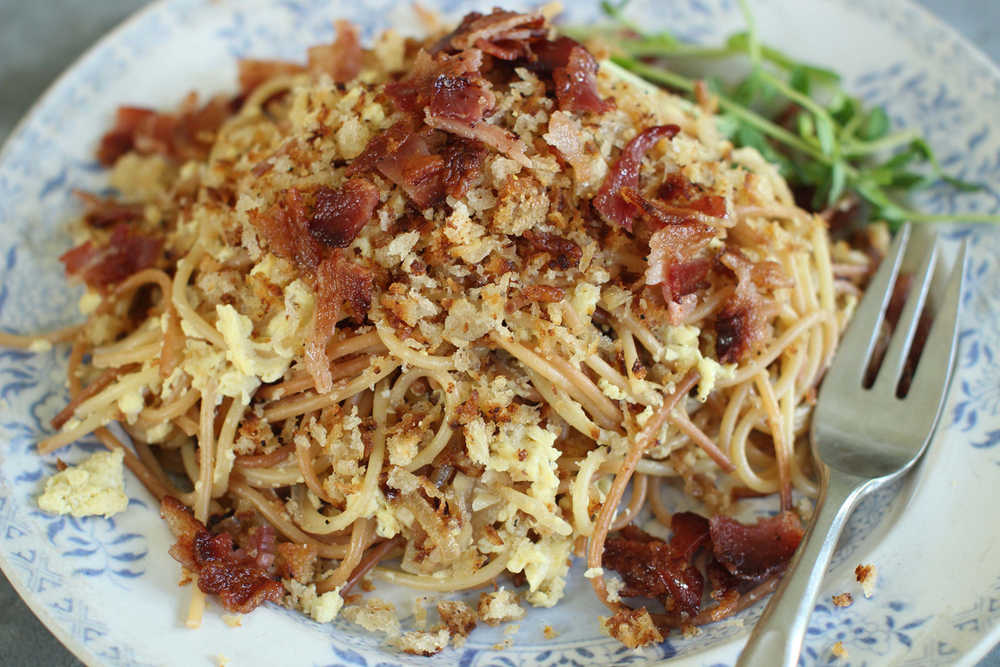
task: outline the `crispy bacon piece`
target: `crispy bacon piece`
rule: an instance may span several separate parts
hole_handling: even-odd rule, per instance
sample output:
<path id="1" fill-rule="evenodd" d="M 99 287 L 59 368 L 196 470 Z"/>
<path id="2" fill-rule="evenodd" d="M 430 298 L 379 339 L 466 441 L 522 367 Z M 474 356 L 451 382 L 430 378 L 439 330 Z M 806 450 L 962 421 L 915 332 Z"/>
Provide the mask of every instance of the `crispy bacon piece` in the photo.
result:
<path id="1" fill-rule="evenodd" d="M 155 264 L 160 255 L 163 244 L 163 238 L 156 238 L 134 231 L 130 225 L 122 223 L 114 227 L 107 243 L 103 246 L 97 246 L 90 240 L 69 250 L 60 257 L 68 274 L 80 277 L 91 287 L 100 288 L 115 284 L 137 272 Z"/>
<path id="2" fill-rule="evenodd" d="M 144 206 L 140 204 L 128 204 L 120 202 L 111 197 L 103 198 L 81 190 L 74 190 L 74 194 L 85 204 L 84 222 L 91 227 L 104 228 L 120 223 L 125 223 L 144 218 Z"/>
<path id="3" fill-rule="evenodd" d="M 359 322 L 364 321 L 371 305 L 374 281 L 372 273 L 364 267 L 349 260 L 341 253 L 332 253 L 317 269 L 317 310 L 321 311 L 335 304 L 345 309 L 345 315 Z"/>
<path id="4" fill-rule="evenodd" d="M 502 128 L 487 122 L 485 116 L 496 102 L 491 85 L 479 72 L 482 65 L 482 52 L 477 49 L 467 49 L 454 55 L 442 52 L 433 57 L 426 51 L 419 51 L 409 75 L 400 81 L 387 85 L 384 90 L 400 110 L 416 114 L 423 112 L 425 123 L 429 126 L 468 140 L 478 141 L 516 160 L 524 166 L 530 166 L 524 143 Z"/>
<path id="5" fill-rule="evenodd" d="M 456 137 L 451 137 L 429 128 L 415 130 L 412 120 L 402 120 L 370 140 L 364 151 L 348 168 L 348 175 L 356 175 L 375 170 L 401 187 L 419 208 L 424 209 L 437 203 L 447 194 L 457 198 L 462 196 L 481 170 L 486 154 L 485 147 L 479 142 Z"/>
<path id="6" fill-rule="evenodd" d="M 708 286 L 707 278 L 715 262 L 706 252 L 715 234 L 714 227 L 701 221 L 703 216 L 724 217 L 726 213 L 725 199 L 715 195 L 702 195 L 701 191 L 678 173 L 670 174 L 658 190 L 658 195 L 667 202 L 646 199 L 629 187 L 622 187 L 620 197 L 641 212 L 644 217 L 658 227 L 650 238 L 646 285 L 660 285 L 672 324 L 679 324 L 697 303 L 693 292 Z"/>
<path id="7" fill-rule="evenodd" d="M 301 194 L 296 188 L 289 188 L 279 193 L 277 200 L 264 212 L 253 210 L 249 212 L 250 220 L 275 255 L 291 261 L 305 269 L 315 269 L 323 258 L 323 244 L 309 232 L 307 210 Z"/>
<path id="8" fill-rule="evenodd" d="M 572 50 L 583 45 L 568 36 L 560 36 L 553 40 L 540 41 L 532 45 L 532 56 L 525 66 L 543 77 L 550 76 L 556 69 L 566 67 L 569 63 Z"/>
<path id="9" fill-rule="evenodd" d="M 251 542 L 251 549 L 254 553 L 253 555 L 254 563 L 257 567 L 267 570 L 274 562 L 276 554 L 276 535 L 274 527 L 266 523 L 258 526 L 252 530 L 250 538 Z"/>
<path id="10" fill-rule="evenodd" d="M 613 100 L 603 100 L 597 92 L 596 78 L 598 63 L 585 47 L 578 45 L 571 49 L 567 63 L 563 66 L 555 69 L 552 75 L 555 86 L 556 97 L 560 109 L 565 111 L 604 113 L 616 108 Z"/>
<path id="11" fill-rule="evenodd" d="M 101 139 L 97 154 L 99 162 L 105 166 L 113 166 L 117 159 L 134 148 L 136 135 L 140 127 L 152 124 L 156 112 L 150 109 L 137 107 L 122 106 L 117 109 L 115 124 Z"/>
<path id="12" fill-rule="evenodd" d="M 469 123 L 451 118 L 435 116 L 428 114 L 424 119 L 428 125 L 466 139 L 481 142 L 514 160 L 526 168 L 531 168 L 531 160 L 527 157 L 525 144 L 505 129 L 482 120 L 473 123 Z"/>
<path id="13" fill-rule="evenodd" d="M 277 76 L 298 74 L 306 70 L 301 64 L 290 62 L 273 60 L 243 59 L 238 62 L 238 79 L 242 98 L 246 96 L 266 81 Z"/>
<path id="14" fill-rule="evenodd" d="M 322 394 L 331 391 L 333 381 L 326 352 L 326 347 L 335 330 L 336 323 L 345 317 L 350 317 L 359 322 L 363 322 L 371 305 L 374 283 L 374 277 L 368 269 L 347 259 L 341 251 L 335 251 L 326 257 L 316 270 L 315 282 L 316 304 L 310 337 L 306 344 L 306 368 L 313 377 L 317 391 Z"/>
<path id="15" fill-rule="evenodd" d="M 596 81 L 598 65 L 592 54 L 577 41 L 564 35 L 552 40 L 541 41 L 531 44 L 532 55 L 524 65 L 543 77 L 548 76 L 552 78 L 559 108 L 566 111 L 584 112 L 589 111 L 602 113 L 615 108 L 614 100 L 602 100 L 597 92 Z"/>
<path id="16" fill-rule="evenodd" d="M 421 209 L 434 205 L 442 199 L 444 194 L 443 172 L 446 166 L 444 158 L 434 153 L 444 142 L 444 134 L 425 128 L 417 132 L 411 120 L 402 120 L 370 140 L 364 151 L 348 168 L 348 174 L 353 175 L 375 170 L 402 188 L 409 198 Z"/>
<path id="17" fill-rule="evenodd" d="M 472 182 L 480 174 L 487 152 L 484 145 L 479 141 L 464 139 L 460 137 L 452 137 L 445 146 L 442 155 L 444 162 L 443 182 L 446 193 L 457 199 L 464 196 Z"/>
<path id="18" fill-rule="evenodd" d="M 371 218 L 379 199 L 378 189 L 367 179 L 356 177 L 348 180 L 339 188 L 335 190 L 323 185 L 316 190 L 313 210 L 308 222 L 308 230 L 316 238 L 329 246 L 341 248 L 348 246 Z"/>
<path id="19" fill-rule="evenodd" d="M 488 82 L 481 79 L 477 81 L 467 76 L 453 77 L 442 74 L 434 80 L 427 110 L 428 115 L 438 118 L 444 118 L 471 124 L 480 121 L 495 104 L 496 99 Z"/>
<path id="20" fill-rule="evenodd" d="M 125 106 L 118 109 L 115 126 L 102 138 L 98 151 L 98 160 L 105 166 L 111 166 L 124 154 L 133 150 L 143 155 L 158 154 L 178 162 L 206 158 L 219 127 L 234 111 L 230 100 L 222 96 L 213 97 L 204 106 L 198 107 L 196 94 L 190 93 L 177 113 L 159 113 L 149 109 Z"/>
<path id="21" fill-rule="evenodd" d="M 307 56 L 310 69 L 327 72 L 336 83 L 345 83 L 354 79 L 362 69 L 363 57 L 358 30 L 353 24 L 345 20 L 335 21 L 336 37 L 332 44 L 315 46 L 308 49 Z"/>
<path id="22" fill-rule="evenodd" d="M 268 576 L 267 572 L 259 564 L 260 553 L 252 557 L 235 549 L 232 536 L 226 533 L 211 534 L 201 522 L 196 520 L 188 508 L 171 496 L 165 496 L 161 505 L 161 514 L 178 541 L 169 549 L 171 556 L 189 570 L 198 574 L 198 586 L 204 593 L 218 595 L 224 607 L 228 610 L 239 613 L 248 613 L 265 601 L 280 602 L 283 591 L 281 584 Z"/>
<path id="23" fill-rule="evenodd" d="M 527 285 L 522 290 L 522 294 L 529 302 L 542 303 L 556 303 L 565 300 L 565 290 L 561 287 L 550 285 Z"/>
<path id="24" fill-rule="evenodd" d="M 647 285 L 660 285 L 664 299 L 668 306 L 669 316 L 672 324 L 679 324 L 696 302 L 694 292 L 708 285 L 707 278 L 713 264 L 712 259 L 702 254 L 716 234 L 710 226 L 700 223 L 686 223 L 665 226 L 654 232 L 649 241 L 650 250 L 645 280 Z"/>
<path id="25" fill-rule="evenodd" d="M 640 209 L 622 197 L 621 192 L 624 187 L 638 193 L 638 179 L 641 163 L 646 153 L 661 139 L 674 137 L 681 129 L 676 125 L 652 126 L 644 130 L 631 140 L 625 147 L 593 200 L 594 207 L 609 224 L 617 224 L 631 232 L 633 218 L 640 214 Z"/>
<path id="26" fill-rule="evenodd" d="M 717 315 L 715 324 L 716 336 L 716 355 L 721 363 L 733 363 L 739 360 L 746 352 L 749 345 L 751 326 L 751 315 L 745 308 L 735 307 L 727 307 Z"/>
<path id="27" fill-rule="evenodd" d="M 783 570 L 798 546 L 803 536 L 803 529 L 798 515 L 790 511 L 784 511 L 775 516 L 758 520 L 755 524 L 744 525 L 727 516 L 715 516 L 710 521 L 710 527 L 712 547 L 715 558 L 734 576 L 741 580 L 757 583 Z"/>
<path id="28" fill-rule="evenodd" d="M 690 207 L 671 205 L 655 199 L 651 200 L 644 197 L 632 188 L 627 186 L 621 188 L 619 197 L 631 206 L 656 227 L 665 225 L 694 224 L 703 223 L 713 217 L 723 217 L 721 216 L 708 216 L 701 211 Z M 724 210 L 724 199 L 722 203 Z"/>
<path id="29" fill-rule="evenodd" d="M 710 539 L 709 522 L 701 515 L 691 512 L 681 512 L 671 515 L 671 529 L 673 533 L 669 543 L 675 554 L 690 562 L 700 548 L 707 545 Z"/>
<path id="30" fill-rule="evenodd" d="M 480 72 L 483 62 L 483 53 L 477 49 L 470 49 L 457 54 L 438 53 L 435 57 L 423 50 L 418 52 L 407 76 L 400 80 L 386 85 L 385 93 L 401 111 L 412 113 L 420 113 L 432 103 L 432 99 L 435 94 L 448 94 L 447 90 L 443 91 L 436 91 L 435 86 L 439 79 L 449 80 L 466 78 L 489 89 L 489 83 L 482 79 Z"/>
<path id="31" fill-rule="evenodd" d="M 404 144 L 412 138 L 416 132 L 415 125 L 411 119 L 403 119 L 377 135 L 370 139 L 362 153 L 355 158 L 347 168 L 346 173 L 349 177 L 378 169 L 381 172 L 380 164 L 385 163 L 396 162 L 393 158 L 399 154 Z"/>
<path id="32" fill-rule="evenodd" d="M 556 268 L 564 271 L 578 266 L 583 253 L 579 245 L 573 241 L 551 233 L 532 230 L 528 230 L 523 233 L 523 238 L 528 241 L 534 251 L 538 253 L 547 253 L 550 257 L 549 267 Z"/>
<path id="33" fill-rule="evenodd" d="M 622 576 L 625 586 L 620 595 L 627 597 L 639 596 L 660 599 L 668 610 L 695 615 L 700 608 L 704 583 L 702 575 L 689 561 L 686 554 L 695 552 L 708 535 L 708 522 L 697 516 L 704 524 L 701 536 L 697 536 L 693 525 L 695 521 L 691 520 L 692 526 L 684 525 L 684 535 L 675 549 L 672 539 L 670 544 L 657 539 L 632 525 L 626 526 L 618 535 L 607 539 L 602 561 L 604 565 L 616 571 Z"/>
<path id="34" fill-rule="evenodd" d="M 548 32 L 543 15 L 539 12 L 524 14 L 495 8 L 488 16 L 477 12 L 468 13 L 453 32 L 441 40 L 433 49 L 438 50 L 449 48 L 460 51 L 474 47 L 502 60 L 513 60 L 527 57 L 530 53 L 530 46 L 533 41 L 544 40 Z"/>
<path id="35" fill-rule="evenodd" d="M 779 264 L 772 261 L 752 262 L 737 250 L 729 249 L 720 257 L 719 262 L 737 277 L 737 286 L 732 296 L 716 316 L 716 356 L 721 363 L 737 362 L 766 339 L 768 320 L 774 309 L 773 303 L 763 297 L 760 290 L 771 290 L 790 285 Z"/>
<path id="36" fill-rule="evenodd" d="M 602 113 L 614 108 L 614 102 L 600 98 L 596 88 L 597 62 L 585 47 L 565 35 L 549 41 L 544 18 L 540 12 L 524 14 L 496 9 L 490 15 L 484 15 L 474 12 L 467 15 L 453 33 L 442 39 L 431 51 L 436 52 L 448 49 L 459 51 L 474 48 L 501 60 L 515 61 L 515 65 L 523 65 L 552 78 L 560 109 L 579 112 L 588 111 Z"/>
<path id="37" fill-rule="evenodd" d="M 746 526 L 729 517 L 720 515 L 709 520 L 697 514 L 688 512 L 675 514 L 671 520 L 672 537 L 668 543 L 653 537 L 631 525 L 607 539 L 602 561 L 604 566 L 617 571 L 625 582 L 621 596 L 659 598 L 666 608 L 668 616 L 680 624 L 698 614 L 704 582 L 701 571 L 691 564 L 700 550 L 710 554 L 704 567 L 712 597 L 719 600 L 719 605 L 711 610 L 716 618 L 722 618 L 733 611 L 743 592 L 782 572 L 801 541 L 803 531 L 798 515 L 786 511 Z"/>
<path id="38" fill-rule="evenodd" d="M 723 218 L 727 215 L 725 199 L 721 195 L 706 194 L 697 186 L 690 182 L 679 171 L 668 174 L 664 182 L 657 191 L 658 198 L 671 205 L 696 211 L 712 217 Z"/>

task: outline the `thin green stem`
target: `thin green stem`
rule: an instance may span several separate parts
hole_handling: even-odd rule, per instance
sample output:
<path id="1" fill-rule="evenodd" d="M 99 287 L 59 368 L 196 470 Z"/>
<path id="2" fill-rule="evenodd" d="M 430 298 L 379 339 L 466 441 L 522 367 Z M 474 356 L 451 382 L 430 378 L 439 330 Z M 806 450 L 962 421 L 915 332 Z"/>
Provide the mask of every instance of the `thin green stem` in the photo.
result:
<path id="1" fill-rule="evenodd" d="M 722 58 L 746 54 L 746 49 L 725 47 L 706 47 L 698 45 L 678 44 L 664 48 L 663 44 L 642 40 L 638 40 L 634 43 L 621 42 L 617 44 L 629 55 L 634 57 L 687 58 Z"/>
<path id="2" fill-rule="evenodd" d="M 916 132 L 911 130 L 907 130 L 892 134 L 874 141 L 862 141 L 850 140 L 842 143 L 842 155 L 849 157 L 859 157 L 893 149 L 910 143 L 921 136 Z"/>
<path id="3" fill-rule="evenodd" d="M 816 116 L 823 119 L 833 127 L 837 127 L 837 124 L 828 111 L 808 96 L 796 90 L 789 85 L 781 78 L 776 76 L 766 69 L 761 68 L 758 73 L 769 83 L 788 99 L 814 114 Z"/>
<path id="4" fill-rule="evenodd" d="M 791 132 L 749 109 L 720 94 L 717 98 L 721 109 L 753 126 L 764 134 L 831 167 L 835 161 L 833 157 L 825 155 L 817 148 Z M 611 61 L 653 82 L 689 92 L 694 92 L 694 82 L 688 78 L 665 69 L 643 63 L 632 58 L 613 56 Z M 857 170 L 847 165 L 847 177 L 857 177 Z"/>
<path id="5" fill-rule="evenodd" d="M 903 209 L 907 219 L 914 222 L 931 223 L 943 222 L 1000 224 L 1000 215 L 996 215 L 972 213 L 940 214 L 929 214 L 907 209 Z"/>
<path id="6" fill-rule="evenodd" d="M 624 16 L 623 8 L 626 3 L 616 5 L 609 1 L 605 0 L 601 4 L 602 9 L 608 17 L 614 19 L 627 28 L 639 34 L 643 34 L 642 29 Z"/>
<path id="7" fill-rule="evenodd" d="M 851 142 L 855 140 L 853 138 L 862 121 L 862 114 L 855 114 L 841 129 L 838 135 L 842 142 Z M 848 155 L 847 151 L 843 151 L 843 154 Z"/>
<path id="8" fill-rule="evenodd" d="M 757 34 L 756 23 L 753 15 L 749 7 L 747 0 L 739 0 L 740 7 L 745 20 L 747 24 L 748 48 L 748 54 L 754 66 L 759 66 L 761 59 L 761 49 Z"/>

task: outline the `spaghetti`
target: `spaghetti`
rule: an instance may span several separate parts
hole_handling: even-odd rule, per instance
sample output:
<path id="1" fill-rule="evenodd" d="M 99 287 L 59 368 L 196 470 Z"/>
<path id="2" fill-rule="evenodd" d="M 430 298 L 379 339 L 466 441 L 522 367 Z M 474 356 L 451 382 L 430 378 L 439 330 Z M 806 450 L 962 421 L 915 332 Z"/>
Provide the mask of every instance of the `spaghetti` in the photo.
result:
<path id="1" fill-rule="evenodd" d="M 69 373 L 72 401 L 53 423 L 60 430 L 38 444 L 43 455 L 91 433 L 126 452 L 126 464 L 158 499 L 179 540 L 172 553 L 198 578 L 189 624 L 197 625 L 208 592 L 237 610 L 282 597 L 279 578 L 325 594 L 345 592 L 370 570 L 387 581 L 441 593 L 480 586 L 506 574 L 523 574 L 527 601 L 549 607 L 562 597 L 570 552 L 584 553 L 591 572 L 619 569 L 631 594 L 660 599 L 665 609 L 649 616 L 659 629 L 721 618 L 768 590 L 782 558 L 748 577 L 732 570 L 715 609 L 688 605 L 678 592 L 650 590 L 607 554 L 640 547 L 683 560 L 676 571 L 693 577 L 695 548 L 681 558 L 675 538 L 668 544 L 626 526 L 651 509 L 655 521 L 684 521 L 659 495 L 665 485 L 681 487 L 711 515 L 724 516 L 737 496 L 778 493 L 783 515 L 792 515 L 792 492 L 814 493 L 804 439 L 811 400 L 868 268 L 868 257 L 829 241 L 824 221 L 798 208 L 776 170 L 749 149 L 736 150 L 718 134 L 711 113 L 603 67 L 581 45 L 552 33 L 542 14 L 469 15 L 454 32 L 420 44 L 388 32 L 363 51 L 352 28 L 339 22 L 336 43 L 310 50 L 309 66 L 259 61 L 241 63 L 241 96 L 199 107 L 192 98 L 174 115 L 124 107 L 100 150 L 125 203 L 87 197 L 86 241 L 62 256 L 69 274 L 86 282 L 93 307 L 84 325 L 38 338 L 0 334 L 2 345 L 73 342 Z M 701 565 L 726 566 L 714 520 L 700 532 Z M 641 620 L 595 575 L 594 590 L 618 615 Z M 243 599 L 218 581 L 219 568 L 246 576 Z M 105 427 L 118 422 L 135 444 L 135 455 Z"/>

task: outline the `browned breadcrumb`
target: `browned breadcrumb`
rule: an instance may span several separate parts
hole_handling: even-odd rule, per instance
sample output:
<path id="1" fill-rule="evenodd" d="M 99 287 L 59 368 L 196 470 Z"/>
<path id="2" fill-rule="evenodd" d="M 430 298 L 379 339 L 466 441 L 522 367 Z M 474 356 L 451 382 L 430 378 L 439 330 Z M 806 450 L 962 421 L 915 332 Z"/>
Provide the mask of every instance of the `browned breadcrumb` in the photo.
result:
<path id="1" fill-rule="evenodd" d="M 476 615 L 472 608 L 462 601 L 443 600 L 437 603 L 437 609 L 442 621 L 453 636 L 467 637 L 477 625 Z"/>
<path id="2" fill-rule="evenodd" d="M 645 607 L 636 610 L 622 609 L 610 618 L 601 618 L 601 625 L 608 634 L 630 648 L 634 649 L 661 642 L 663 638 Z"/>
<path id="3" fill-rule="evenodd" d="M 492 649 L 497 651 L 501 651 L 509 648 L 513 645 L 513 641 L 510 637 L 500 642 L 496 643 L 492 645 Z"/>
<path id="4" fill-rule="evenodd" d="M 413 601 L 414 619 L 414 625 L 416 630 L 425 630 L 427 626 L 427 611 L 424 603 L 428 601 L 425 596 L 416 596 Z"/>
<path id="5" fill-rule="evenodd" d="M 524 617 L 525 611 L 518 603 L 516 594 L 502 587 L 494 593 L 481 593 L 478 604 L 478 613 L 480 620 L 489 625 L 495 626 L 508 621 L 518 620 Z"/>
<path id="6" fill-rule="evenodd" d="M 876 566 L 869 564 L 858 565 L 855 570 L 855 575 L 857 580 L 861 585 L 866 598 L 871 598 L 874 592 L 877 575 L 877 571 Z"/>
<path id="7" fill-rule="evenodd" d="M 831 650 L 833 656 L 844 659 L 847 659 L 849 656 L 847 649 L 843 645 L 842 641 L 837 641 L 833 646 Z"/>
<path id="8" fill-rule="evenodd" d="M 242 615 L 226 614 L 222 614 L 221 618 L 225 624 L 229 626 L 234 628 L 242 626 Z"/>
<path id="9" fill-rule="evenodd" d="M 551 626 L 547 625 L 543 629 L 543 636 L 547 639 L 552 639 L 557 638 L 558 634 Z"/>
<path id="10" fill-rule="evenodd" d="M 292 578 L 301 583 L 307 583 L 313 580 L 315 575 L 315 566 L 318 554 L 315 546 L 306 544 L 300 544 L 288 542 L 283 542 L 276 545 L 278 569 L 283 578 Z"/>
<path id="11" fill-rule="evenodd" d="M 846 607 L 850 606 L 853 602 L 853 596 L 849 592 L 845 592 L 840 594 L 832 596 L 832 600 L 834 605 L 838 607 Z"/>
<path id="12" fill-rule="evenodd" d="M 681 626 L 682 635 L 685 639 L 689 639 L 698 636 L 701 632 L 700 628 L 692 624 L 685 624 Z"/>
<path id="13" fill-rule="evenodd" d="M 393 604 L 377 598 L 365 600 L 362 604 L 347 606 L 341 612 L 342 616 L 351 622 L 359 625 L 372 632 L 378 631 L 384 633 L 390 637 L 398 636 L 400 632 L 400 622 Z"/>
<path id="14" fill-rule="evenodd" d="M 446 628 L 440 628 L 432 631 L 410 631 L 396 638 L 391 642 L 398 648 L 406 653 L 428 657 L 436 654 L 447 647 L 451 635 Z"/>

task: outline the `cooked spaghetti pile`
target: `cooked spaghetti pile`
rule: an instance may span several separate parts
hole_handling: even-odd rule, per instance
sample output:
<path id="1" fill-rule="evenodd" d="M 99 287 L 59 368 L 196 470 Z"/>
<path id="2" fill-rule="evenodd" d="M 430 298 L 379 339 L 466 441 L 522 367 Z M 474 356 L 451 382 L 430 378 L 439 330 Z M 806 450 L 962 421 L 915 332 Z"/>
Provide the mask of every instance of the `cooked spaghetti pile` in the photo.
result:
<path id="1" fill-rule="evenodd" d="M 584 46 L 554 33 L 542 13 L 468 15 L 454 31 L 420 43 L 387 32 L 364 50 L 353 27 L 338 22 L 336 42 L 308 50 L 308 64 L 242 61 L 239 96 L 199 104 L 192 96 L 174 114 L 124 107 L 99 149 L 120 198 L 86 196 L 80 243 L 62 257 L 69 275 L 86 282 L 85 324 L 71 331 L 71 403 L 53 422 L 61 430 L 38 445 L 45 454 L 94 432 L 108 447 L 125 449 L 127 465 L 158 499 L 178 542 L 171 552 L 198 581 L 191 621 L 197 622 L 203 593 L 218 594 L 226 608 L 245 611 L 286 594 L 307 610 L 343 597 L 374 568 L 388 581 L 438 593 L 479 587 L 510 574 L 533 606 L 552 606 L 562 597 L 571 554 L 584 555 L 594 589 L 615 613 L 604 627 L 630 646 L 655 641 L 666 629 L 720 619 L 768 591 L 802 536 L 791 492 L 814 493 L 805 438 L 813 396 L 870 263 L 867 257 L 829 240 L 824 220 L 799 209 L 777 171 L 752 149 L 736 150 L 719 136 L 708 95 L 698 107 L 602 66 Z M 782 513 L 747 527 L 725 516 L 735 498 L 778 493 Z M 662 485 L 682 488 L 712 520 L 663 506 Z M 667 543 L 629 525 L 645 507 L 674 535 Z M 107 426 L 118 421 L 135 445 L 126 448 Z M 631 609 L 620 596 L 647 597 L 647 606 Z"/>

